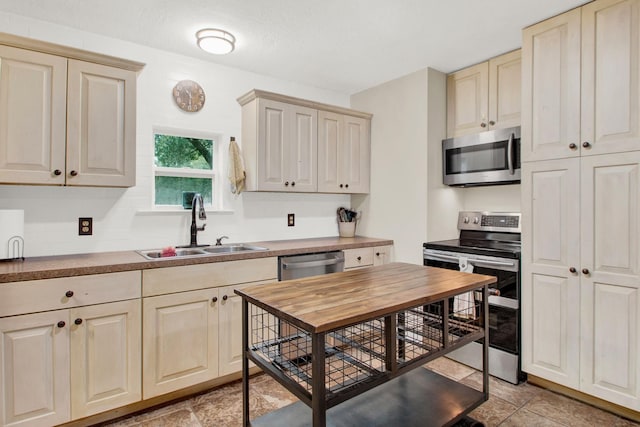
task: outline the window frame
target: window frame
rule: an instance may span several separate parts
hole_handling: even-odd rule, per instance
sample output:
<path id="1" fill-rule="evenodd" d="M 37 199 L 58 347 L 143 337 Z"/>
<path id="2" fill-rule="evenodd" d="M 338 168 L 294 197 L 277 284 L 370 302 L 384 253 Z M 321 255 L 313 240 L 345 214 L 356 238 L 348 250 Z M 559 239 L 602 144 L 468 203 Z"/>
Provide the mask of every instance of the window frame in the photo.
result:
<path id="1" fill-rule="evenodd" d="M 212 205 L 205 205 L 206 211 L 215 211 L 223 209 L 223 193 L 222 189 L 223 175 L 222 171 L 223 166 L 221 156 L 221 143 L 223 135 L 219 133 L 194 130 L 173 128 L 158 126 L 154 126 L 152 130 L 152 166 L 151 185 L 152 189 L 151 194 L 151 205 L 153 211 L 186 211 L 181 205 L 158 205 L 155 203 L 156 197 L 156 184 L 155 180 L 156 176 L 182 177 L 189 178 L 211 178 L 212 182 Z M 179 137 L 205 139 L 213 141 L 212 152 L 213 162 L 211 170 L 205 169 L 180 168 L 166 167 L 159 167 L 155 165 L 155 135 L 158 134 Z"/>

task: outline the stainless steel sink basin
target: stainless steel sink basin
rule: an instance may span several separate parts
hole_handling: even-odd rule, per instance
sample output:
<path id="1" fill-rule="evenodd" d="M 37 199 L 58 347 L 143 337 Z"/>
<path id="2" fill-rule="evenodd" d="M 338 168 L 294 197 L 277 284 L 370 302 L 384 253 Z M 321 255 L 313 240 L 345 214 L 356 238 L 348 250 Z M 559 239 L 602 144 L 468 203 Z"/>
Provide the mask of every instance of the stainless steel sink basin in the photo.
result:
<path id="1" fill-rule="evenodd" d="M 210 246 L 202 249 L 206 252 L 212 254 L 217 254 L 238 252 L 255 251 L 265 251 L 269 249 L 265 247 L 255 246 L 244 244 L 226 244 L 219 246 Z"/>
<path id="2" fill-rule="evenodd" d="M 148 250 L 143 250 L 137 251 L 138 253 L 147 259 L 151 260 L 160 259 L 170 259 L 192 257 L 228 254 L 240 252 L 259 251 L 265 251 L 269 248 L 250 245 L 240 243 L 242 244 L 227 244 L 219 246 L 210 246 L 198 248 L 175 248 L 175 255 L 170 253 L 164 252 L 160 249 Z"/>

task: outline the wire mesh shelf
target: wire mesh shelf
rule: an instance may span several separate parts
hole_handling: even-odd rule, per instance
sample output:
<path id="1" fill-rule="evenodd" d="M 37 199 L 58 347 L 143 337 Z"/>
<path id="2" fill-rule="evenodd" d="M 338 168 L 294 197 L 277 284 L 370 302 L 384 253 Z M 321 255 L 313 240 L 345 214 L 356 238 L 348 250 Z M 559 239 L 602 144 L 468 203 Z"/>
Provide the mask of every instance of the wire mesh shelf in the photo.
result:
<path id="1" fill-rule="evenodd" d="M 462 340 L 482 336 L 483 314 L 482 293 L 474 291 L 431 304 L 418 306 L 393 314 L 394 322 L 385 322 L 385 317 L 371 320 L 328 332 L 325 336 L 325 386 L 327 398 L 346 392 L 363 383 L 376 380 L 395 366 L 400 367 L 418 360 L 427 358 Z M 313 379 L 312 334 L 254 305 L 249 304 L 250 328 L 249 340 L 252 354 L 266 365 L 270 366 L 310 395 L 312 391 Z M 395 330 L 384 333 L 387 325 L 395 325 Z"/>

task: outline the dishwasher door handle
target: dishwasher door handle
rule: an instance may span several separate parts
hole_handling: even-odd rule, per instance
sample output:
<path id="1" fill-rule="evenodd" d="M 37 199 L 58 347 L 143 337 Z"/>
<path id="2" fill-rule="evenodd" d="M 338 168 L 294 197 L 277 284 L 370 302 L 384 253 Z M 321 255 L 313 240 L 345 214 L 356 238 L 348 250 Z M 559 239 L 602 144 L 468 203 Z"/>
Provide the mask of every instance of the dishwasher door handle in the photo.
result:
<path id="1" fill-rule="evenodd" d="M 339 263 L 343 261 L 342 259 L 338 258 L 333 258 L 331 259 L 320 260 L 314 261 L 298 262 L 294 262 L 288 263 L 284 261 L 281 263 L 283 269 L 289 269 L 291 270 L 296 269 L 317 267 L 324 266 L 334 265 Z"/>

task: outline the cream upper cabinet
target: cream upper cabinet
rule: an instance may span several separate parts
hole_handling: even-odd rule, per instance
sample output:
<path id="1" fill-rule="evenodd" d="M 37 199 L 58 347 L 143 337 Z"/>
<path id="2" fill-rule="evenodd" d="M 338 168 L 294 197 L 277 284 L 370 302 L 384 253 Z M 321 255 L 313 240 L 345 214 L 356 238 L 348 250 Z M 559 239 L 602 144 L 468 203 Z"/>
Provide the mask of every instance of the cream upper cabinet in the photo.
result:
<path id="1" fill-rule="evenodd" d="M 527 161 L 640 150 L 640 52 L 637 47 L 640 28 L 640 3 L 634 0 L 599 0 L 528 28 L 523 31 L 523 97 L 522 160 Z"/>
<path id="2" fill-rule="evenodd" d="M 66 92 L 67 60 L 57 56 L 0 45 L 0 130 L 0 183 L 49 184 L 64 184 L 66 133 Z"/>
<path id="3" fill-rule="evenodd" d="M 581 72 L 580 57 L 580 32 L 581 14 L 580 9 L 575 9 L 523 30 L 522 63 L 523 104 L 521 135 L 521 157 L 523 161 L 541 160 L 576 156 L 580 152 L 580 76 Z"/>
<path id="4" fill-rule="evenodd" d="M 136 72 L 143 68 L 141 64 L 9 35 L 0 35 L 0 130 L 0 184 L 30 184 L 129 187 L 135 184 Z M 87 57 L 87 61 L 69 59 L 65 54 L 77 58 Z"/>
<path id="5" fill-rule="evenodd" d="M 640 38 L 640 2 L 635 0 L 600 0 L 588 4 L 581 8 L 582 14 L 582 62 L 581 155 L 589 155 L 640 150 L 640 49 L 638 45 Z"/>
<path id="6" fill-rule="evenodd" d="M 66 181 L 67 185 L 128 187 L 135 186 L 136 146 L 136 72 L 81 61 L 69 60 L 68 75 L 67 120 L 67 176 Z"/>
<path id="7" fill-rule="evenodd" d="M 242 107 L 242 138 L 241 143 L 246 169 L 246 191 L 311 192 L 346 193 L 365 193 L 369 192 L 370 148 L 370 114 L 344 108 L 258 90 L 253 90 L 237 99 Z"/>
<path id="8" fill-rule="evenodd" d="M 10 317 L 0 318 L 0 361 L 3 374 L 0 378 L 0 425 L 7 427 L 12 426 L 47 427 L 70 421 L 69 344 L 69 310 L 58 310 L 49 312 Z"/>
<path id="9" fill-rule="evenodd" d="M 319 123 L 318 134 L 318 191 L 332 193 L 368 193 L 370 180 L 370 120 L 326 111 L 319 111 L 318 118 Z"/>
<path id="10" fill-rule="evenodd" d="M 521 95 L 521 64 L 520 49 L 451 74 L 447 76 L 447 137 L 452 137 L 481 132 L 487 130 L 498 129 L 520 125 Z"/>
<path id="11" fill-rule="evenodd" d="M 243 107 L 243 137 L 242 142 L 245 158 L 247 178 L 246 191 L 317 192 L 317 110 L 268 99 L 257 98 Z M 254 120 L 245 120 L 246 115 L 256 116 Z"/>

